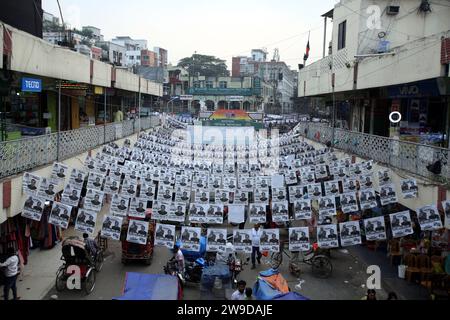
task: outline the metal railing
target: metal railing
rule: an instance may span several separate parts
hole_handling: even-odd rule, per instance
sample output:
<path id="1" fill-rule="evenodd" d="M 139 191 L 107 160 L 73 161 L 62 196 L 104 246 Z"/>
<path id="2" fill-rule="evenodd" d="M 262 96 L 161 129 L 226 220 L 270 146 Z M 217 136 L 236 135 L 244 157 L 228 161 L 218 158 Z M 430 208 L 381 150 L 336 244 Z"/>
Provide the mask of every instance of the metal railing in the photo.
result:
<path id="1" fill-rule="evenodd" d="M 118 123 L 88 127 L 73 130 L 26 138 L 17 140 L 0 142 L 0 179 L 28 170 L 57 161 L 61 161 L 90 150 L 102 145 L 131 135 L 139 131 L 139 119 L 135 120 L 129 120 Z M 154 117 L 140 119 L 140 130 L 146 130 L 159 124 L 159 118 Z"/>
<path id="2" fill-rule="evenodd" d="M 436 182 L 443 183 L 450 183 L 450 169 L 448 161 L 449 157 L 450 149 L 415 143 L 379 136 L 356 132 L 335 128 L 334 143 L 335 148 L 350 154 L 356 155 L 366 159 L 372 159 L 377 162 L 381 163 Z M 300 122 L 296 128 L 301 135 L 311 140 L 325 144 L 332 141 L 333 133 L 333 128 L 324 124 L 307 122 Z M 442 171 L 439 175 L 431 173 L 427 168 L 427 166 L 434 163 L 439 160 L 442 160 Z"/>

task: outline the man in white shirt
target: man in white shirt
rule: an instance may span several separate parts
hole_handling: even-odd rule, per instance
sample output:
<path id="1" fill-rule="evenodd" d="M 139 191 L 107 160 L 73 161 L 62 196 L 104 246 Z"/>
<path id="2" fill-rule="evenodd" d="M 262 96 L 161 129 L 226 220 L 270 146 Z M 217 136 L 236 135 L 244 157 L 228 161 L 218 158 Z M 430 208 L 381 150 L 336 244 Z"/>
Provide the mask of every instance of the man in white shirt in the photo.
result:
<path id="1" fill-rule="evenodd" d="M 242 280 L 240 280 L 239 282 L 238 280 L 237 286 L 238 290 L 237 290 L 232 294 L 231 299 L 232 300 L 245 300 L 246 298 L 245 292 L 246 286 L 246 282 Z"/>
<path id="2" fill-rule="evenodd" d="M 251 270 L 256 268 L 256 260 L 255 262 L 256 258 L 259 264 L 261 264 L 260 258 L 261 260 L 262 255 L 260 251 L 260 241 L 262 230 L 261 232 L 260 225 L 256 224 L 252 230 L 251 234 L 252 236 L 252 251 L 251 258 L 252 262 L 252 266 Z M 257 257 L 256 256 L 257 253 Z"/>
<path id="3" fill-rule="evenodd" d="M 175 260 L 177 261 L 178 265 L 178 271 L 182 273 L 184 276 L 185 265 L 184 256 L 181 249 L 176 245 L 174 245 L 173 251 L 175 254 Z"/>
<path id="4" fill-rule="evenodd" d="M 5 272 L 4 296 L 4 300 L 9 300 L 9 290 L 12 289 L 13 295 L 14 300 L 18 300 L 17 293 L 16 281 L 19 273 L 19 263 L 20 263 L 18 255 L 15 252 L 14 248 L 8 248 L 7 252 L 8 258 L 4 263 L 0 263 L 0 267 L 6 267 Z"/>

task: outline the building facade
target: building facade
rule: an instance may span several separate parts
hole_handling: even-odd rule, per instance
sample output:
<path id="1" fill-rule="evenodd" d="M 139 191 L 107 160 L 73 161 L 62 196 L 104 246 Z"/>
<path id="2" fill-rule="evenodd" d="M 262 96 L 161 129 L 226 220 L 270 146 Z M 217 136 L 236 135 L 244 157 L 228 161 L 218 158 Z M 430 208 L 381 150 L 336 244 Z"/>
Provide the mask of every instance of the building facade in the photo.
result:
<path id="1" fill-rule="evenodd" d="M 301 69 L 299 73 L 298 94 L 304 104 L 319 111 L 331 119 L 334 111 L 337 126 L 356 131 L 416 142 L 448 146 L 450 106 L 449 99 L 450 87 L 449 83 L 450 43 L 450 8 L 447 1 L 433 1 L 430 11 L 418 1 L 401 0 L 397 1 L 350 0 L 341 0 L 328 15 L 333 19 L 333 28 L 330 55 Z M 403 120 L 396 126 L 389 121 L 390 112 L 400 111 Z M 376 19 L 371 19 L 371 8 L 380 14 Z"/>

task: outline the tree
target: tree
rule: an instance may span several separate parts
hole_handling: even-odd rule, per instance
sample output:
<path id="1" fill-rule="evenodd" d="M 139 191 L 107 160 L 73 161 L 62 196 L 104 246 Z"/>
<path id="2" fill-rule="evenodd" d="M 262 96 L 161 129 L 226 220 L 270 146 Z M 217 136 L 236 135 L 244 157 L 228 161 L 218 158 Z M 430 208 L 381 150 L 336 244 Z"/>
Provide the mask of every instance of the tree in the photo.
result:
<path id="1" fill-rule="evenodd" d="M 190 57 L 187 57 L 180 60 L 177 67 L 182 67 L 188 70 L 189 74 L 193 76 L 195 75 L 211 77 L 228 76 L 230 75 L 226 65 L 225 60 L 222 60 L 214 56 L 195 54 Z"/>

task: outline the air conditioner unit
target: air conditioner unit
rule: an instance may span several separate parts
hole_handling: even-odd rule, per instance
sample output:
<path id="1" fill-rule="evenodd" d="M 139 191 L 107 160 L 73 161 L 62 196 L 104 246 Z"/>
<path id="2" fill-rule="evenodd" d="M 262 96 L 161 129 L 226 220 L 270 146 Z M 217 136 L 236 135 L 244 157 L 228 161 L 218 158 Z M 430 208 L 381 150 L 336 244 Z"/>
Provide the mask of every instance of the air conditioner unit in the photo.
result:
<path id="1" fill-rule="evenodd" d="M 395 15 L 399 14 L 400 6 L 388 6 L 386 11 L 387 15 Z"/>

